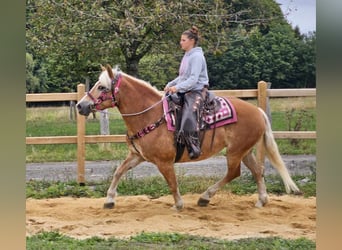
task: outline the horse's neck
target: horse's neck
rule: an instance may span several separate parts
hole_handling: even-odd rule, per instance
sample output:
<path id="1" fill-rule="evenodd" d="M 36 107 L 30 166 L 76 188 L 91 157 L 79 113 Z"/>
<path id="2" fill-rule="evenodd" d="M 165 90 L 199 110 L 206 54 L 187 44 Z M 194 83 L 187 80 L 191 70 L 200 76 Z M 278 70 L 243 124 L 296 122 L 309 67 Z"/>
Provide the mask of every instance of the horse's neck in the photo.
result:
<path id="1" fill-rule="evenodd" d="M 124 79 L 119 90 L 119 110 L 122 115 L 123 113 L 123 118 L 125 121 L 128 131 L 134 133 L 139 130 L 148 125 L 156 121 L 160 118 L 163 113 L 161 103 L 155 107 L 145 112 L 143 112 L 161 100 L 161 95 L 156 91 L 145 85 L 141 83 L 136 83 L 131 81 L 131 79 Z"/>

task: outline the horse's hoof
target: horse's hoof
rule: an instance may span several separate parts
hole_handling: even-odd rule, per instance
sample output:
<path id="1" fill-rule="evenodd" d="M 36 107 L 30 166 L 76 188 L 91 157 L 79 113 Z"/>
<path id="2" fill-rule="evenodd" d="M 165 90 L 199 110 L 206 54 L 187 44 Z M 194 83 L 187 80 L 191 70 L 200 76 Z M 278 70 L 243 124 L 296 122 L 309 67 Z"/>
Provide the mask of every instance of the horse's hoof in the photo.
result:
<path id="1" fill-rule="evenodd" d="M 255 207 L 260 208 L 261 208 L 265 205 L 264 204 L 262 201 L 258 200 L 255 205 Z"/>
<path id="2" fill-rule="evenodd" d="M 200 198 L 197 203 L 198 206 L 204 207 L 208 205 L 210 201 L 202 198 Z"/>
<path id="3" fill-rule="evenodd" d="M 183 210 L 183 206 L 178 207 L 175 205 L 174 204 L 171 208 L 171 210 L 173 210 L 179 212 Z"/>
<path id="4" fill-rule="evenodd" d="M 294 195 L 299 195 L 297 196 L 302 195 L 303 195 L 303 192 L 299 190 L 298 191 L 294 191 Z"/>
<path id="5" fill-rule="evenodd" d="M 269 201 L 269 199 L 268 195 L 260 195 L 258 201 L 256 202 L 255 207 L 260 208 L 264 207 Z"/>
<path id="6" fill-rule="evenodd" d="M 115 205 L 114 202 L 109 202 L 111 203 L 105 203 L 103 206 L 104 209 L 113 209 Z"/>

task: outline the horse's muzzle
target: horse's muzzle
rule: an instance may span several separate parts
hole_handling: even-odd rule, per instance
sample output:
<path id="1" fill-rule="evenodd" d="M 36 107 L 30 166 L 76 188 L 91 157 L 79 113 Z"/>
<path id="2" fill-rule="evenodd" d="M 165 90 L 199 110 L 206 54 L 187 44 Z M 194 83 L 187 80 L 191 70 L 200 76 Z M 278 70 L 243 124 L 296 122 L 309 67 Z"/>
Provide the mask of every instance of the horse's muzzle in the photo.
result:
<path id="1" fill-rule="evenodd" d="M 77 103 L 76 106 L 80 115 L 88 116 L 90 113 L 92 109 L 92 107 L 91 103 L 87 102 L 80 102 L 82 103 Z"/>

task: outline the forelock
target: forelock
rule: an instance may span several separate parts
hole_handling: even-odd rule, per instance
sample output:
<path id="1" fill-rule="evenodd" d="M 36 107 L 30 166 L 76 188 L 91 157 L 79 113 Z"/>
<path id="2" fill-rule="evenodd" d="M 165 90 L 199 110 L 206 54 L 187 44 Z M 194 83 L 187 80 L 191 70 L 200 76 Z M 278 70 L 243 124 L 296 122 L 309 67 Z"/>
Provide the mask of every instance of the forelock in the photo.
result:
<path id="1" fill-rule="evenodd" d="M 99 77 L 99 81 L 103 84 L 110 85 L 111 80 L 109 76 L 107 71 L 102 71 Z"/>

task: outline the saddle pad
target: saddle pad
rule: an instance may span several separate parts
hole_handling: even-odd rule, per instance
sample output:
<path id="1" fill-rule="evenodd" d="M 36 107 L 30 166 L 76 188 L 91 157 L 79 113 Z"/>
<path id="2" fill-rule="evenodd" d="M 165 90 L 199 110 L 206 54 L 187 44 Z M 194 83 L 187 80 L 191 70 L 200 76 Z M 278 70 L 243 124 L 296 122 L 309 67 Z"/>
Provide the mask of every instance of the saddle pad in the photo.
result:
<path id="1" fill-rule="evenodd" d="M 237 117 L 236 112 L 234 107 L 229 100 L 221 97 L 216 96 L 215 99 L 219 101 L 220 105 L 220 109 L 215 113 L 211 113 L 207 114 L 203 117 L 204 121 L 209 125 L 210 125 L 210 128 L 219 127 L 228 124 L 234 123 L 237 121 Z"/>
<path id="2" fill-rule="evenodd" d="M 202 118 L 207 125 L 212 129 L 212 128 L 219 127 L 224 125 L 233 123 L 237 122 L 237 117 L 236 112 L 234 107 L 228 99 L 221 97 L 216 96 L 215 98 L 220 104 L 220 108 L 215 113 L 211 112 L 207 114 Z M 164 98 L 163 102 L 163 106 L 165 119 L 167 124 L 167 127 L 169 131 L 175 131 L 175 117 L 173 112 L 169 110 L 168 100 Z"/>
<path id="3" fill-rule="evenodd" d="M 169 99 L 165 98 L 163 100 L 163 105 L 164 115 L 167 125 L 168 130 L 170 131 L 174 131 L 176 130 L 175 125 L 175 118 L 174 113 L 170 110 L 169 109 L 168 100 Z"/>

